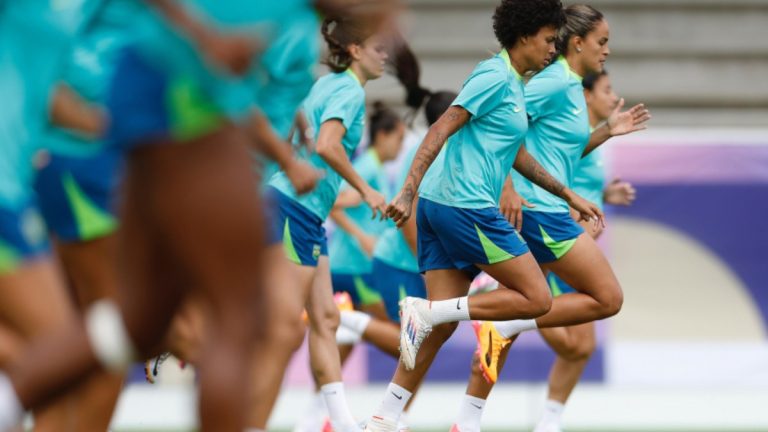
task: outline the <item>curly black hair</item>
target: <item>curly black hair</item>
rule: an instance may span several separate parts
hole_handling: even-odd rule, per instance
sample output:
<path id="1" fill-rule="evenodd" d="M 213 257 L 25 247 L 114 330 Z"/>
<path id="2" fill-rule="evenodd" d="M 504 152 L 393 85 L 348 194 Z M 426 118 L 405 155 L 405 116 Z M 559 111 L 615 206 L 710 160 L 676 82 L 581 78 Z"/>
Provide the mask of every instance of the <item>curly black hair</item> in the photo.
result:
<path id="1" fill-rule="evenodd" d="M 561 0 L 502 0 L 501 4 L 497 7 L 493 16 L 493 27 L 496 38 L 503 48 L 512 48 L 521 37 L 534 35 L 538 33 L 541 28 L 548 26 L 553 26 L 558 29 L 565 24 L 565 17 Z"/>

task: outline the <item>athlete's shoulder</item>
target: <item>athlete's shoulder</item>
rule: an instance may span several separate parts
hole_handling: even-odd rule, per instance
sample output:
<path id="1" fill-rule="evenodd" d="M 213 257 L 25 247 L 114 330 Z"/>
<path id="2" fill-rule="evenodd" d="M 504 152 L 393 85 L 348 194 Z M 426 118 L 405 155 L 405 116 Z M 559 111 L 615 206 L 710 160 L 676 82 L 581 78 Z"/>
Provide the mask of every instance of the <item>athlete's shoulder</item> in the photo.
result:
<path id="1" fill-rule="evenodd" d="M 508 77 L 509 73 L 508 67 L 502 58 L 497 55 L 484 60 L 478 63 L 472 73 L 471 77 L 483 77 L 484 79 L 506 81 Z"/>
<path id="2" fill-rule="evenodd" d="M 526 93 L 533 92 L 544 92 L 549 94 L 553 94 L 565 91 L 569 87 L 568 76 L 568 70 L 563 68 L 563 66 L 559 61 L 548 66 L 544 69 L 533 76 L 526 85 Z"/>

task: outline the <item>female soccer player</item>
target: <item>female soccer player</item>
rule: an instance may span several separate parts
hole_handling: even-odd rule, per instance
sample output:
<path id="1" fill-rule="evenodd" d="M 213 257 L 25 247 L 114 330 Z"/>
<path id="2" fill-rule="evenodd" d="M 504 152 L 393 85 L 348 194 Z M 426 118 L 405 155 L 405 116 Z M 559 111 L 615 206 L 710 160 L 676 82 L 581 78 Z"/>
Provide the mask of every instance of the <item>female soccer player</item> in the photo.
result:
<path id="1" fill-rule="evenodd" d="M 237 110 L 252 106 L 247 97 L 242 105 L 227 104 L 226 96 L 248 84 L 237 76 L 248 72 L 256 49 L 270 41 L 262 32 L 302 5 L 289 1 L 267 6 L 249 2 L 245 5 L 157 1 L 151 2 L 170 19 L 166 23 L 154 9 L 132 15 L 138 37 L 119 59 L 109 99 L 111 116 L 110 141 L 129 153 L 122 211 L 121 246 L 125 282 L 129 289 L 121 293 L 121 309 L 110 303 L 97 304 L 88 312 L 84 329 L 78 326 L 66 328 L 11 370 L 16 394 L 24 407 L 33 407 L 91 373 L 99 365 L 116 369 L 124 368 L 134 359 L 156 354 L 175 309 L 189 292 L 201 293 L 212 312 L 212 324 L 198 367 L 201 390 L 200 412 L 203 430 L 243 431 L 249 359 L 258 322 L 262 283 L 259 269 L 263 244 L 258 196 L 243 133 L 229 121 L 242 113 Z M 200 15 L 216 27 L 201 24 Z"/>
<path id="2" fill-rule="evenodd" d="M 566 401 L 573 390 L 595 346 L 594 322 L 563 328 L 548 328 L 538 330 L 558 355 L 550 374 L 548 399 L 545 405 L 545 412 L 535 431 L 559 431 L 561 415 Z M 627 205 L 634 200 L 634 189 L 627 183 L 615 181 L 606 186 L 600 148 L 578 161 L 573 183 L 575 191 L 586 197 L 590 197 L 602 208 L 604 202 L 616 205 Z M 607 74 L 603 71 L 595 74 L 588 74 L 583 81 L 584 92 L 590 125 L 593 130 L 613 116 L 619 100 L 613 91 Z M 477 356 L 467 393 L 461 406 L 455 427 L 459 431 L 479 431 L 481 418 L 485 401 L 491 388 L 483 379 L 483 371 L 480 366 L 481 358 Z M 547 276 L 553 296 L 556 298 L 564 294 L 577 292 L 551 272 Z M 601 234 L 602 229 L 581 221 L 581 227 L 595 239 Z M 500 352 L 499 366 L 505 362 L 509 346 L 505 346 Z"/>
<path id="3" fill-rule="evenodd" d="M 0 293 L 0 316 L 3 322 L 3 329 L 19 342 L 16 350 L 3 349 L 4 358 L 0 358 L 3 367 L 10 367 L 18 361 L 29 344 L 35 342 L 77 319 L 56 266 L 50 259 L 45 229 L 33 191 L 33 155 L 44 146 L 43 133 L 49 119 L 63 127 L 75 127 L 89 124 L 88 116 L 59 116 L 57 110 L 49 110 L 50 100 L 64 105 L 82 107 L 74 97 L 54 91 L 61 64 L 65 62 L 73 41 L 93 12 L 94 2 L 72 2 L 53 5 L 48 2 L 5 2 L 0 9 L 0 91 L 3 95 L 3 112 L 0 121 L 2 141 L 0 148 Z M 72 398 L 57 398 L 35 410 L 35 430 L 58 430 L 65 420 L 80 430 L 92 430 L 90 407 L 82 404 L 73 405 Z M 12 400 L 0 417 L 0 428 L 17 422 L 20 407 Z M 76 396 L 93 404 L 101 395 L 98 388 L 80 386 Z M 0 394 L 12 390 L 6 377 L 0 377 Z M 108 398 L 116 399 L 115 383 Z M 108 427 L 101 420 L 101 429 Z"/>
<path id="4" fill-rule="evenodd" d="M 371 219 L 369 210 L 363 206 L 358 193 L 348 189 L 342 191 L 330 216 L 340 229 L 334 233 L 329 244 L 329 255 L 333 288 L 334 292 L 345 292 L 349 293 L 355 307 L 380 319 L 386 319 L 386 311 L 380 295 L 373 288 L 372 266 L 371 257 L 382 233 L 390 226 L 392 222 Z M 378 101 L 369 117 L 369 148 L 354 160 L 353 166 L 358 174 L 373 188 L 379 192 L 386 198 L 392 198 L 390 185 L 383 164 L 396 158 L 402 146 L 405 129 L 405 124 L 397 114 Z"/>
<path id="5" fill-rule="evenodd" d="M 565 332 L 555 329 L 540 329 L 540 333 L 558 355 L 549 375 L 549 390 L 544 412 L 540 421 L 535 428 L 535 432 L 559 432 L 562 414 L 564 406 L 579 380 L 596 344 L 594 322 L 565 328 Z M 602 209 L 603 203 L 614 205 L 629 205 L 635 200 L 635 191 L 631 184 L 617 179 L 606 185 L 601 147 L 580 160 L 574 176 L 574 191 L 598 204 Z M 587 74 L 583 80 L 584 92 L 589 114 L 589 119 L 592 130 L 596 128 L 610 117 L 620 100 L 613 90 L 607 73 L 603 70 L 600 74 Z M 553 273 L 548 273 L 547 278 L 554 297 L 576 291 Z M 581 221 L 581 227 L 596 240 L 602 235 L 602 227 L 595 228 Z"/>
<path id="6" fill-rule="evenodd" d="M 349 157 L 360 142 L 365 114 L 364 84 L 383 75 L 387 53 L 373 20 L 342 17 L 326 18 L 321 30 L 329 48 L 328 64 L 333 71 L 316 82 L 303 106 L 303 110 L 314 132 L 315 153 L 309 156 L 309 162 L 317 168 L 326 172 L 314 191 L 303 196 L 298 196 L 282 171 L 278 173 L 268 182 L 273 188 L 272 199 L 277 205 L 279 214 L 278 221 L 287 258 L 293 262 L 299 298 L 304 299 L 309 318 L 310 358 L 312 371 L 328 408 L 332 427 L 339 432 L 359 429 L 347 406 L 341 375 L 341 366 L 335 336 L 339 318 L 333 298 L 325 235 L 322 224 L 335 202 L 342 178 L 359 192 L 363 200 L 373 211 L 373 216 L 384 215 L 385 199 L 355 172 Z"/>
<path id="7" fill-rule="evenodd" d="M 498 210 L 498 201 L 504 181 L 513 165 L 535 181 L 561 197 L 580 211 L 585 218 L 601 219 L 602 215 L 597 208 L 574 194 L 542 169 L 521 145 L 528 127 L 523 92 L 522 74 L 546 67 L 554 53 L 557 28 L 564 22 L 561 2 L 554 0 L 504 0 L 494 13 L 494 30 L 502 48 L 499 54 L 478 64 L 451 107 L 431 128 L 418 150 L 404 186 L 387 211 L 400 226 L 410 217 L 413 201 L 420 184 L 417 225 L 420 269 L 426 273 L 427 294 L 432 301 L 407 297 L 401 304 L 401 357 L 403 364 L 399 365 L 382 403 L 368 423 L 369 430 L 394 430 L 402 410 L 442 344 L 455 331 L 456 321 L 469 319 L 470 315 L 498 319 L 540 316 L 548 310 L 551 302 L 545 281 L 524 243 Z M 510 288 L 476 295 L 469 305 L 466 296 L 472 278 L 480 268 Z M 453 135 L 449 144 L 443 149 L 446 140 Z"/>
<path id="8" fill-rule="evenodd" d="M 111 81 L 116 56 L 127 39 L 125 16 L 130 16 L 135 9 L 131 2 L 123 0 L 113 0 L 115 4 L 87 25 L 70 55 L 62 77 L 67 84 L 60 84 L 54 97 L 51 117 L 55 119 L 72 115 L 79 110 L 61 101 L 62 93 L 73 91 L 90 105 L 83 113 L 79 130 L 49 127 L 42 140 L 50 157 L 45 166 L 38 172 L 35 186 L 42 214 L 55 242 L 56 254 L 71 286 L 74 300 L 80 312 L 84 313 L 95 301 L 108 299 L 116 302 L 119 285 L 115 205 L 121 155 L 117 149 L 107 148 L 100 139 L 106 127 L 106 117 L 103 113 L 107 89 Z M 94 389 L 87 397 L 78 397 L 74 403 L 88 414 L 76 418 L 78 430 L 107 430 L 122 386 L 123 375 L 104 372 L 90 376 L 87 385 Z"/>

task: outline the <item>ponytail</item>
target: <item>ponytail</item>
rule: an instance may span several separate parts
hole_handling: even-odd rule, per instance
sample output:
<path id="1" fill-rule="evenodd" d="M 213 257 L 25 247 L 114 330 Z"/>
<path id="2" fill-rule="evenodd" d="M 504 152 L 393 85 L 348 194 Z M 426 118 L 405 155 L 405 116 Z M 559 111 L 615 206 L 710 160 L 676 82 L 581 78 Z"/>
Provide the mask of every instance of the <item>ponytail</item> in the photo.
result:
<path id="1" fill-rule="evenodd" d="M 324 20 L 321 27 L 322 34 L 328 46 L 329 52 L 328 56 L 325 62 L 333 72 L 339 73 L 344 71 L 349 68 L 353 60 L 352 56 L 349 50 L 349 46 L 353 44 L 360 45 L 367 39 L 375 33 L 375 28 L 368 17 L 329 17 Z"/>

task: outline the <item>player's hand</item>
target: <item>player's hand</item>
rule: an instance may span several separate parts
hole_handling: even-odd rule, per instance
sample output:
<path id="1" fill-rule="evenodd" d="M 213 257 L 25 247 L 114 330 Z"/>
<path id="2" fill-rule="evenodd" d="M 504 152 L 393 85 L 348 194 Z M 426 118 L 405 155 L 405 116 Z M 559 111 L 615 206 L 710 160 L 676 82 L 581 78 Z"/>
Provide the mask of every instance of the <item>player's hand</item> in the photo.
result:
<path id="1" fill-rule="evenodd" d="M 372 210 L 372 219 L 376 219 L 378 215 L 381 221 L 382 220 L 386 219 L 387 215 L 386 210 L 387 210 L 386 205 L 387 206 L 386 200 L 383 195 L 372 188 L 368 187 L 361 194 L 363 200 Z"/>
<path id="2" fill-rule="evenodd" d="M 315 189 L 316 186 L 319 179 L 323 177 L 322 172 L 317 170 L 312 166 L 303 161 L 293 160 L 287 168 L 286 167 L 285 173 L 298 195 L 302 195 L 310 192 Z"/>
<path id="3" fill-rule="evenodd" d="M 522 210 L 523 206 L 530 208 L 536 207 L 523 198 L 511 187 L 504 187 L 500 199 L 500 211 L 505 218 L 515 227 L 518 232 L 522 230 L 522 224 L 523 214 Z"/>
<path id="4" fill-rule="evenodd" d="M 568 191 L 568 197 L 567 202 L 571 208 L 577 211 L 580 215 L 580 221 L 585 221 L 594 223 L 594 228 L 605 227 L 604 215 L 597 205 L 588 201 L 569 190 Z"/>
<path id="5" fill-rule="evenodd" d="M 614 110 L 607 120 L 610 136 L 616 136 L 623 135 L 642 130 L 647 129 L 647 123 L 651 118 L 650 112 L 642 103 L 638 104 L 626 111 L 621 112 L 625 102 L 622 97 Z"/>
<path id="6" fill-rule="evenodd" d="M 396 224 L 398 228 L 403 226 L 407 220 L 411 217 L 414 197 L 412 193 L 409 192 L 411 188 L 404 187 L 390 203 L 387 207 L 386 212 L 388 217 L 390 217 Z"/>
<path id="7" fill-rule="evenodd" d="M 628 206 L 633 203 L 636 198 L 636 191 L 632 184 L 624 181 L 616 177 L 604 190 L 604 201 L 609 204 L 614 205 Z"/>

